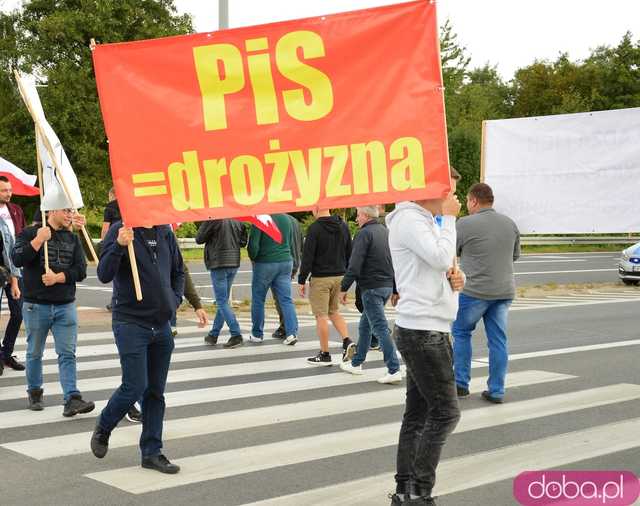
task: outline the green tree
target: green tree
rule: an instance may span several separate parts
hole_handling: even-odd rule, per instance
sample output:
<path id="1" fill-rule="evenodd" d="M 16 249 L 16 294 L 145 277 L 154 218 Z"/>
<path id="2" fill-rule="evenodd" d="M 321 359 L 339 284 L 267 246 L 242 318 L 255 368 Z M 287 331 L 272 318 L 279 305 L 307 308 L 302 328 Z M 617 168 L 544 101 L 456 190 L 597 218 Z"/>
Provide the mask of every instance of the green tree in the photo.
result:
<path id="1" fill-rule="evenodd" d="M 517 117 L 525 117 L 542 115 L 609 110 L 640 106 L 640 43 L 633 43 L 631 33 L 626 33 L 616 47 L 603 46 L 598 48 L 583 62 L 571 62 L 566 54 L 561 54 L 555 62 L 538 61 L 517 71 L 512 84 L 513 90 L 513 103 L 512 116 Z"/>
<path id="2" fill-rule="evenodd" d="M 3 17 L 1 27 L 3 38 L 2 48 L 7 52 L 1 57 L 0 89 L 10 89 L 6 100 L 0 100 L 0 118 L 11 117 L 0 122 L 0 144 L 6 157 L 24 163 L 27 167 L 35 165 L 33 125 L 16 91 L 11 73 L 13 68 L 35 74 L 45 86 L 39 90 L 48 119 L 63 144 L 80 182 L 86 204 L 96 206 L 105 204 L 107 190 L 112 185 L 108 163 L 108 147 L 100 111 L 89 45 L 93 37 L 99 44 L 155 38 L 193 32 L 189 15 L 178 16 L 172 0 L 31 0 L 24 5 L 21 11 Z M 5 43 L 5 33 L 10 36 Z"/>

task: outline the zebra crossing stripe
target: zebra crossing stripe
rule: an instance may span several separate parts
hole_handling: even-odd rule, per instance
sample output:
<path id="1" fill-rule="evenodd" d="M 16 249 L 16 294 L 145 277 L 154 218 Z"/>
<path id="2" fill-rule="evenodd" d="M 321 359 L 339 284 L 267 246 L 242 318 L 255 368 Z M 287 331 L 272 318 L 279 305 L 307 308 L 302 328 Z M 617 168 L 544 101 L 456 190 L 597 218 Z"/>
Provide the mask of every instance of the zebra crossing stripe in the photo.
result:
<path id="1" fill-rule="evenodd" d="M 310 454 L 316 460 L 385 447 L 397 443 L 400 421 L 386 424 L 374 425 L 278 442 L 217 452 L 179 459 L 174 462 L 182 467 L 182 473 L 170 479 L 137 466 L 93 473 L 84 476 L 130 493 L 139 494 L 247 473 L 274 468 L 274 455 L 278 455 L 277 462 L 278 466 L 294 465 L 308 461 Z M 485 407 L 466 411 L 455 432 L 461 433 L 553 414 L 568 412 L 561 399 L 557 399 L 553 409 L 540 402 L 530 404 L 526 401 L 509 405 Z M 640 435 L 635 435 L 635 444 L 640 446 Z M 635 385 L 636 399 L 640 392 L 640 386 Z M 531 457 L 531 451 L 524 450 L 524 454 Z M 581 400 L 580 405 L 585 406 L 585 401 Z M 304 501 L 297 504 L 308 504 Z"/>
<path id="2" fill-rule="evenodd" d="M 250 383 L 245 383 L 178 391 L 165 393 L 165 400 L 168 408 L 201 404 L 236 399 L 242 399 L 261 396 L 303 391 L 331 387 L 373 382 L 387 372 L 385 367 L 375 369 L 365 369 L 363 376 L 356 376 L 340 373 L 310 376 Z M 96 416 L 91 414 L 85 416 L 79 415 L 73 418 L 61 418 L 61 406 L 50 406 L 39 412 L 35 413 L 26 409 L 3 412 L 0 418 L 0 429 L 20 427 L 66 421 Z M 511 373 L 507 379 L 507 385 L 515 386 L 545 383 L 575 378 L 575 376 L 551 372 L 533 370 Z M 106 400 L 95 401 L 96 411 L 103 409 L 106 404 Z M 385 386 L 379 388 L 399 388 L 397 387 Z M 88 400 L 91 396 L 85 396 Z"/>
<path id="3" fill-rule="evenodd" d="M 438 468 L 437 481 L 433 495 L 442 496 L 515 477 L 524 470 L 555 468 L 577 462 L 640 447 L 640 417 L 622 422 L 608 424 L 488 451 L 442 461 Z M 329 497 L 332 505 L 377 506 L 388 505 L 387 493 L 395 488 L 394 473 L 385 473 L 363 479 L 350 481 L 298 493 L 250 503 L 243 506 L 325 506 Z"/>
<path id="4" fill-rule="evenodd" d="M 117 353 L 114 342 L 110 342 L 112 343 L 84 346 L 80 342 L 76 352 L 76 357 L 81 358 L 104 355 L 112 355 Z M 191 348 L 205 345 L 204 340 L 204 332 L 198 337 L 182 337 L 175 339 L 175 349 Z M 53 338 L 49 338 L 51 342 L 45 350 L 43 356 L 43 360 L 51 360 L 57 358 L 53 345 Z M 278 340 L 265 336 L 264 342 L 280 342 Z M 225 343 L 229 336 L 220 336 L 220 343 Z"/>
<path id="5" fill-rule="evenodd" d="M 208 346 L 207 349 L 180 353 L 174 353 L 171 358 L 171 364 L 205 360 L 220 359 L 228 359 L 237 357 L 256 356 L 267 354 L 291 353 L 297 351 L 317 350 L 319 347 L 319 343 L 309 341 L 299 342 L 294 346 L 281 346 L 279 340 L 274 339 L 270 341 L 278 344 L 251 345 L 231 350 L 222 349 L 221 347 L 215 348 Z M 113 359 L 86 361 L 78 361 L 76 365 L 78 372 L 87 371 L 91 371 L 120 368 L 120 362 L 118 358 Z M 45 364 L 43 367 L 43 374 L 54 374 L 58 373 L 58 364 Z M 341 343 L 336 342 L 330 344 L 332 348 L 342 347 Z M 113 354 L 117 353 L 115 346 L 113 346 Z M 243 367 L 246 369 L 248 365 L 246 362 Z M 340 359 L 337 355 L 333 359 Z M 16 375 L 10 377 L 16 377 Z"/>
<path id="6" fill-rule="evenodd" d="M 96 332 L 86 332 L 78 335 L 78 346 L 87 342 L 103 340 L 113 340 L 113 331 L 98 331 Z M 185 327 L 179 326 L 178 329 L 179 334 L 176 338 L 176 343 L 187 339 L 183 336 L 198 335 L 202 337 L 196 338 L 201 341 L 208 331 L 210 327 L 200 328 L 196 326 L 191 326 Z M 274 330 L 279 326 L 279 319 L 275 318 L 265 318 L 264 330 L 265 334 L 269 333 Z M 315 318 L 311 316 L 298 315 L 299 327 L 306 327 L 315 325 Z M 250 317 L 239 317 L 237 319 L 243 331 L 248 335 L 250 332 L 252 323 Z M 25 338 L 21 337 L 16 345 L 16 350 L 24 350 L 26 346 Z M 47 349 L 53 349 L 53 339 L 50 334 L 47 343 Z M 226 340 L 229 335 L 229 331 L 224 331 L 221 335 L 221 342 Z"/>
<path id="7" fill-rule="evenodd" d="M 164 421 L 163 441 L 224 432 L 230 427 L 236 430 L 349 413 L 392 406 L 400 406 L 404 403 L 405 395 L 403 388 L 387 388 L 372 392 L 244 410 Z M 535 400 L 509 404 L 506 410 L 500 410 L 500 415 L 510 424 L 519 416 L 533 417 L 532 412 L 541 413 L 534 416 L 543 416 L 600 405 L 640 398 L 640 386 L 616 385 L 611 387 L 549 397 L 544 400 Z M 88 442 L 92 432 L 87 432 L 2 444 L 4 448 L 41 460 L 89 452 Z M 138 445 L 140 426 L 129 426 L 114 430 L 109 443 L 110 449 Z M 537 384 L 550 378 L 539 375 L 526 374 L 508 378 L 508 388 Z M 470 390 L 475 393 L 482 391 L 487 380 L 487 376 L 472 379 Z M 465 417 L 480 417 L 473 423 L 482 424 L 484 415 L 474 410 L 465 411 Z M 555 378 L 555 381 L 572 377 Z"/>

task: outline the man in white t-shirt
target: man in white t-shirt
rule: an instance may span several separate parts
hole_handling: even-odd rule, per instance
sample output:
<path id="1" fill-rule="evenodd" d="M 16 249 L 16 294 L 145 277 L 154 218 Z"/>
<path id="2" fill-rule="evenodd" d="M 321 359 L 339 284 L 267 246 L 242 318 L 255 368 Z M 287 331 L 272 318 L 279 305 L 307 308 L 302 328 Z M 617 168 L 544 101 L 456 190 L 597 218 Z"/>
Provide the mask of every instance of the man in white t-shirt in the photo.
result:
<path id="1" fill-rule="evenodd" d="M 0 233 L 0 239 L 2 254 L 0 258 L 1 263 L 11 274 L 10 281 L 0 288 L 6 295 L 10 314 L 0 352 L 0 375 L 5 367 L 20 371 L 25 369 L 24 365 L 18 362 L 13 355 L 14 346 L 22 321 L 22 300 L 19 271 L 11 263 L 11 250 L 15 241 L 15 237 L 24 229 L 26 225 L 22 209 L 17 205 L 10 202 L 12 194 L 12 187 L 8 178 L 0 175 Z"/>

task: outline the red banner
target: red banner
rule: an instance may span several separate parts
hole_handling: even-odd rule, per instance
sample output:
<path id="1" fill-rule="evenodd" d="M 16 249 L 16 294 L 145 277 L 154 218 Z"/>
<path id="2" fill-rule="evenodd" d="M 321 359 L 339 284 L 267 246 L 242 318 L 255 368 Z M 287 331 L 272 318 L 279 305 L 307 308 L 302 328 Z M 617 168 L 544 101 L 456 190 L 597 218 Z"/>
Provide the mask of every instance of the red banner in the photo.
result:
<path id="1" fill-rule="evenodd" d="M 442 197 L 450 188 L 443 94 L 435 3 L 423 0 L 397 5 L 251 27 L 128 43 L 96 45 L 93 55 L 100 102 L 109 143 L 111 168 L 119 204 L 125 223 L 132 226 L 327 208 L 335 208 Z"/>

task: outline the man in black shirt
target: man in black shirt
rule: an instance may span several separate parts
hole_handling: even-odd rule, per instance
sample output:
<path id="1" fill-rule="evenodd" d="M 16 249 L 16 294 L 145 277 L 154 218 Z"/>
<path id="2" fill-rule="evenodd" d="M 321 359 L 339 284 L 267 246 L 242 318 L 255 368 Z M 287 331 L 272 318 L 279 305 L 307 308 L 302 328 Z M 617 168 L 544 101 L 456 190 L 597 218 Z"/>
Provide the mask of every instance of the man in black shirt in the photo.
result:
<path id="1" fill-rule="evenodd" d="M 329 351 L 329 319 L 340 334 L 343 342 L 343 360 L 351 359 L 355 350 L 355 344 L 348 338 L 348 326 L 339 311 L 339 298 L 342 280 L 351 254 L 352 244 L 349 228 L 339 216 L 332 216 L 329 209 L 320 209 L 313 212 L 316 220 L 308 229 L 303 249 L 302 259 L 298 281 L 298 292 L 301 297 L 305 296 L 307 276 L 311 275 L 309 286 L 309 299 L 312 311 L 316 319 L 316 327 L 320 342 L 320 353 L 306 360 L 309 365 L 327 366 L 333 365 Z"/>
<path id="2" fill-rule="evenodd" d="M 98 277 L 103 284 L 113 281 L 113 298 L 112 325 L 122 367 L 122 384 L 114 393 L 99 417 L 90 443 L 92 451 L 97 458 L 103 458 L 107 453 L 110 434 L 134 403 L 142 397 L 142 434 L 140 440 L 143 467 L 174 475 L 180 468 L 172 463 L 162 454 L 162 431 L 165 408 L 164 392 L 174 343 L 169 320 L 181 302 L 184 288 L 183 261 L 174 235 L 169 226 L 140 227 L 135 229 L 123 227 L 121 222 L 116 222 L 109 230 L 105 238 L 97 271 Z M 132 241 L 137 262 L 143 298 L 138 302 L 136 298 L 127 248 Z"/>
<path id="3" fill-rule="evenodd" d="M 117 221 L 121 221 L 121 217 L 118 202 L 117 202 L 114 188 L 111 187 L 108 194 L 109 201 L 104 210 L 103 217 L 103 221 L 100 238 L 102 241 L 106 235 L 111 225 Z M 111 311 L 112 307 L 112 303 L 111 302 L 106 305 L 106 310 Z M 103 246 L 100 243 L 100 248 Z"/>
<path id="4" fill-rule="evenodd" d="M 86 262 L 79 238 L 69 230 L 72 224 L 79 227 L 85 224 L 84 216 L 77 214 L 73 209 L 49 210 L 46 227 L 27 227 L 17 238 L 12 254 L 12 259 L 15 265 L 23 268 L 24 298 L 23 312 L 27 335 L 26 375 L 28 387 L 29 409 L 39 411 L 43 409 L 42 394 L 42 358 L 47 334 L 51 330 L 54 338 L 59 367 L 59 374 L 65 401 L 63 416 L 70 417 L 80 413 L 87 413 L 94 409 L 94 403 L 84 401 L 77 387 L 76 358 L 75 353 L 77 341 L 77 313 L 75 303 L 76 283 L 86 279 Z M 45 241 L 48 247 L 49 269 L 45 269 L 44 246 Z"/>
<path id="5" fill-rule="evenodd" d="M 103 240 L 110 226 L 117 221 L 121 221 L 121 217 L 118 203 L 116 199 L 115 192 L 114 188 L 110 188 L 108 195 L 109 201 L 104 210 L 103 217 L 103 222 L 101 232 L 101 240 Z"/>

